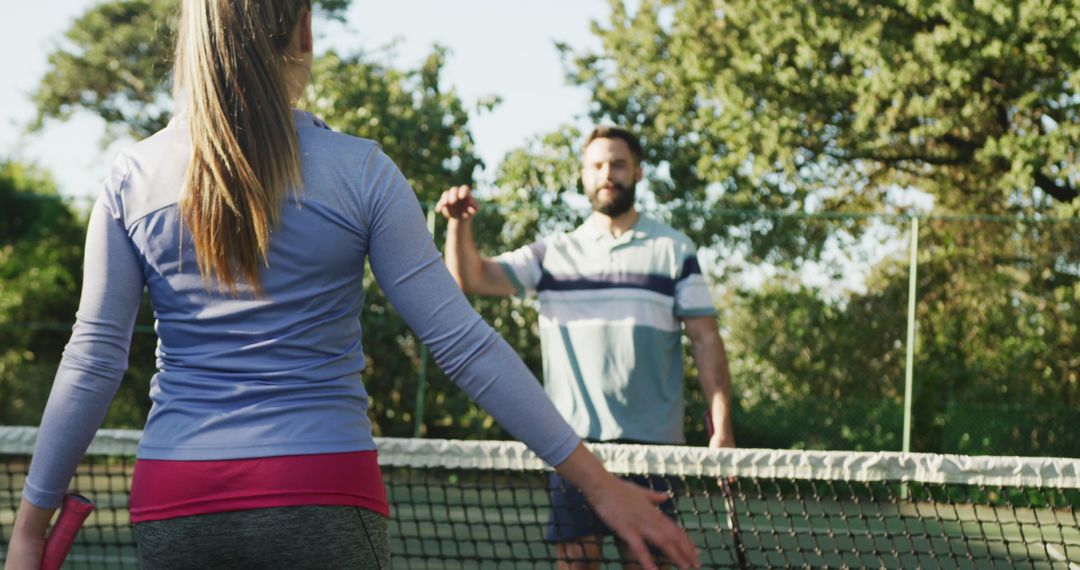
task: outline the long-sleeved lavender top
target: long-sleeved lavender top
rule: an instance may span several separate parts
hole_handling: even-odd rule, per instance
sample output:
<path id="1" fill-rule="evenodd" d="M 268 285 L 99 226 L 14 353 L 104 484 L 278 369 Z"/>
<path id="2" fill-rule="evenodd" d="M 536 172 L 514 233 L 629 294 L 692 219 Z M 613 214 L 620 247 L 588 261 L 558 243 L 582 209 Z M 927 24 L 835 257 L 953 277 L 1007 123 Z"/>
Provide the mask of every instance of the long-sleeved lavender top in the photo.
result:
<path id="1" fill-rule="evenodd" d="M 550 464 L 560 464 L 580 442 L 512 349 L 475 313 L 446 270 L 425 225 L 420 206 L 404 176 L 375 143 L 333 132 L 311 114 L 294 111 L 300 146 L 303 183 L 297 199 L 287 199 L 271 239 L 268 267 L 261 272 L 265 296 L 224 294 L 200 276 L 189 232 L 184 231 L 178 207 L 191 150 L 185 125 L 176 119 L 165 129 L 128 149 L 116 160 L 90 218 L 86 247 L 83 291 L 73 334 L 64 353 L 42 421 L 24 497 L 39 507 L 58 507 L 75 469 L 105 415 L 127 365 L 131 336 L 143 289 L 147 288 L 156 314 L 158 372 L 151 381 L 152 406 L 137 455 L 143 459 L 211 460 L 368 450 L 375 448 L 367 415 L 368 397 L 360 378 L 364 360 L 359 317 L 364 303 L 363 276 L 366 259 L 387 297 L 453 381 L 509 431 Z"/>

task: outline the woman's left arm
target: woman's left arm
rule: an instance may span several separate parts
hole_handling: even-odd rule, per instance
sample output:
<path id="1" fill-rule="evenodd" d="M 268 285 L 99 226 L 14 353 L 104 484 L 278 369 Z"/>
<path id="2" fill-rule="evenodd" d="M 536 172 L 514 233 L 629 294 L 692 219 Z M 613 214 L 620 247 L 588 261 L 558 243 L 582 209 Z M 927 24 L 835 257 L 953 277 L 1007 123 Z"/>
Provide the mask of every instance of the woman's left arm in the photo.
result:
<path id="1" fill-rule="evenodd" d="M 9 544 L 22 561 L 40 555 L 39 545 L 43 546 L 48 523 L 54 511 L 61 503 L 77 466 L 102 422 L 127 367 L 131 339 L 144 285 L 141 265 L 114 204 L 110 204 L 106 193 L 96 203 L 89 219 L 84 258 L 84 273 L 81 299 L 72 335 L 64 351 L 41 422 L 29 473 L 23 491 L 23 497 Z M 14 562 L 10 557 L 6 568 L 23 566 L 11 566 Z"/>

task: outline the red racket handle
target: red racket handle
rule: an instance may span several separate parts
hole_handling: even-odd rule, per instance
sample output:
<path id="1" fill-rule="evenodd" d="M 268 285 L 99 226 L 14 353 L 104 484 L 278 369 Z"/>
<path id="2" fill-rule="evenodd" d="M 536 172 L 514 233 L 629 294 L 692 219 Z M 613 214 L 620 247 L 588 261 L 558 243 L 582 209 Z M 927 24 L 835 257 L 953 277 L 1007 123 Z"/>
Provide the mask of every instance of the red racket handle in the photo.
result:
<path id="1" fill-rule="evenodd" d="M 710 411 L 706 411 L 704 415 L 704 421 L 707 434 L 707 437 L 711 439 L 714 433 L 714 426 L 712 420 Z"/>
<path id="2" fill-rule="evenodd" d="M 78 532 L 86 519 L 94 508 L 93 503 L 85 497 L 75 494 L 68 494 L 65 498 L 58 518 L 47 538 L 40 570 L 59 570 L 67 556 Z"/>

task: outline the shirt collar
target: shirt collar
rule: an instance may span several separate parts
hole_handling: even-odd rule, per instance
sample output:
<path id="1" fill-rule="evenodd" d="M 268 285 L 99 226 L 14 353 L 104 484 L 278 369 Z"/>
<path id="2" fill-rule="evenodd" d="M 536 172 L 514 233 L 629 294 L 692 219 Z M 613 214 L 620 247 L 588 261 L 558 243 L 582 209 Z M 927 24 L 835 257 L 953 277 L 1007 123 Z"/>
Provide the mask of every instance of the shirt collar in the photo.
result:
<path id="1" fill-rule="evenodd" d="M 307 126 L 313 126 L 327 130 L 331 130 L 329 126 L 320 118 L 310 112 L 297 109 L 293 109 L 292 111 L 295 123 L 298 129 Z"/>
<path id="2" fill-rule="evenodd" d="M 638 218 L 633 226 L 617 238 L 609 232 L 598 227 L 594 224 L 591 216 L 585 220 L 578 230 L 582 236 L 596 241 L 607 240 L 617 243 L 623 243 L 647 238 L 651 224 L 651 220 L 643 214 L 639 213 Z"/>
<path id="3" fill-rule="evenodd" d="M 310 112 L 293 108 L 291 111 L 297 128 L 301 128 L 313 126 L 319 128 L 331 130 L 329 126 L 321 119 Z M 172 117 L 167 126 L 174 127 L 182 122 L 186 122 L 188 113 L 185 108 Z"/>

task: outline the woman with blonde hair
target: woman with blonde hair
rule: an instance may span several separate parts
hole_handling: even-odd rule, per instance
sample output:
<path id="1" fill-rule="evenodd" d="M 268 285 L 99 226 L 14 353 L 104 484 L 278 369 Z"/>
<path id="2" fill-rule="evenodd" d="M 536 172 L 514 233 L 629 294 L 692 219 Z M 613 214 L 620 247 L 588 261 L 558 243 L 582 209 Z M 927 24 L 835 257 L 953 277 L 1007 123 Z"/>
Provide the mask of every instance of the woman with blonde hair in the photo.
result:
<path id="1" fill-rule="evenodd" d="M 6 569 L 38 569 L 47 525 L 103 418 L 126 367 L 132 331 L 143 288 L 148 290 L 157 321 L 159 370 L 151 382 L 152 405 L 137 456 L 130 507 L 142 568 L 384 568 L 388 566 L 387 507 L 360 374 L 364 366 L 360 328 L 365 260 L 389 299 L 457 385 L 566 478 L 583 489 L 596 510 L 650 568 L 650 544 L 679 567 L 699 566 L 697 552 L 685 534 L 654 507 L 666 497 L 618 481 L 584 448 L 511 348 L 473 311 L 448 274 L 425 227 L 418 202 L 401 172 L 374 142 L 335 133 L 313 115 L 291 109 L 308 81 L 312 57 L 311 8 L 307 0 L 183 0 L 175 69 L 177 97 L 184 109 L 165 129 L 120 153 L 91 214 L 87 238 L 83 289 L 75 326 L 55 379 L 7 552 Z"/>

